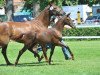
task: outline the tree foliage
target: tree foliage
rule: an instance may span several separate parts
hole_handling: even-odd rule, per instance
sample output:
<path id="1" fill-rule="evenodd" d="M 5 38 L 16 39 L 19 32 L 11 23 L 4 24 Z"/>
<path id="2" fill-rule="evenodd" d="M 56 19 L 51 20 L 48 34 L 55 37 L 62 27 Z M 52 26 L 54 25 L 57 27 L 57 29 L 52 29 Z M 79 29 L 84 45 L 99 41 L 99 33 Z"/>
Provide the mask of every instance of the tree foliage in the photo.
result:
<path id="1" fill-rule="evenodd" d="M 78 5 L 78 4 L 88 4 L 89 6 L 92 6 L 93 4 L 100 4 L 100 1 L 99 0 L 25 0 L 26 1 L 26 6 L 28 6 L 28 7 L 31 6 L 33 3 L 37 3 L 38 2 L 40 4 L 40 9 L 43 10 L 47 6 L 50 1 L 54 1 L 58 6 L 67 5 L 67 6 L 71 6 L 71 5 Z M 28 5 L 30 5 L 28 6 Z"/>
<path id="2" fill-rule="evenodd" d="M 62 6 L 62 4 L 63 0 L 24 0 L 26 1 L 25 6 L 26 8 L 30 8 L 34 5 L 32 4 L 39 3 L 40 7 L 40 10 L 42 10 L 48 5 L 50 1 L 53 1 L 56 5 L 61 6 Z"/>
<path id="3" fill-rule="evenodd" d="M 25 6 L 26 9 L 31 9 L 33 5 L 33 4 L 38 3 L 40 4 L 40 10 L 42 10 L 47 6 L 50 1 L 54 1 L 58 6 L 67 5 L 68 6 L 72 5 L 85 4 L 89 4 L 87 5 L 92 6 L 94 4 L 100 4 L 100 1 L 98 0 L 24 0 L 26 1 Z M 0 0 L 0 6 L 4 6 L 5 1 L 4 3 L 4 1 L 6 0 Z"/>
<path id="4" fill-rule="evenodd" d="M 4 2 L 5 4 L 4 0 L 0 0 L 0 7 L 4 6 Z"/>
<path id="5" fill-rule="evenodd" d="M 87 5 L 92 6 L 94 4 L 100 4 L 100 1 L 98 0 L 78 0 L 78 4 L 89 4 Z"/>
<path id="6" fill-rule="evenodd" d="M 78 4 L 78 0 L 64 0 L 62 4 L 66 6 L 77 5 Z"/>

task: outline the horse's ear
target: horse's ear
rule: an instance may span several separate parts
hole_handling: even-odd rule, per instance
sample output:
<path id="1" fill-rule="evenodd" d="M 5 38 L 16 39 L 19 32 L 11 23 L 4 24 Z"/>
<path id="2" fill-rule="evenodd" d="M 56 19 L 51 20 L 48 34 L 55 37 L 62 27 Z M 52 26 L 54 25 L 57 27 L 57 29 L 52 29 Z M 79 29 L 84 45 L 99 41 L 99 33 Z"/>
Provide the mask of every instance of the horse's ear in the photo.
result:
<path id="1" fill-rule="evenodd" d="M 69 17 L 71 13 L 69 13 L 65 16 Z"/>
<path id="2" fill-rule="evenodd" d="M 49 4 L 51 7 L 54 3 L 54 0 L 53 0 L 49 2 Z"/>
<path id="3" fill-rule="evenodd" d="M 49 10 L 53 10 L 54 9 L 53 4 L 54 4 L 54 0 L 53 0 L 49 2 L 50 7 Z"/>

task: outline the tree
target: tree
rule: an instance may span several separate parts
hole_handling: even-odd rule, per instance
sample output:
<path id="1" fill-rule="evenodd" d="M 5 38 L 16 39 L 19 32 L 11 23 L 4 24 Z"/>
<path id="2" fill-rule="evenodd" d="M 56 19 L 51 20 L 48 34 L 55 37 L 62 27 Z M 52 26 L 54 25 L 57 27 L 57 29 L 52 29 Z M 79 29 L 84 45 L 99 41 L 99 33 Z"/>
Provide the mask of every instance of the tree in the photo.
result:
<path id="1" fill-rule="evenodd" d="M 55 2 L 58 6 L 62 6 L 62 4 L 63 0 L 25 0 L 26 2 L 23 9 L 25 10 L 26 8 L 26 10 L 29 9 L 32 11 L 33 11 L 33 15 L 34 17 L 37 16 L 39 11 L 41 11 L 47 6 L 50 1 L 51 1 Z"/>
<path id="2" fill-rule="evenodd" d="M 71 6 L 71 5 L 78 5 L 78 4 L 88 4 L 88 5 L 92 6 L 93 4 L 98 4 L 99 3 L 100 4 L 100 1 L 99 0 L 25 0 L 27 2 L 25 3 L 25 8 L 30 9 L 31 8 L 33 11 L 35 16 L 37 12 L 39 11 L 39 8 L 40 8 L 40 10 L 43 10 L 48 4 L 50 1 L 52 1 L 56 3 L 56 5 L 58 5 L 58 6 L 67 5 L 67 6 Z M 38 8 L 36 8 L 38 6 Z M 36 11 L 37 9 L 38 11 Z M 39 7 L 39 6 L 41 6 Z"/>
<path id="3" fill-rule="evenodd" d="M 23 10 L 27 10 L 25 11 L 30 10 L 34 18 L 35 17 L 39 14 L 40 5 L 39 0 L 24 0 L 26 1 L 24 6 Z"/>
<path id="4" fill-rule="evenodd" d="M 5 0 L 6 5 L 5 8 L 6 13 L 8 20 L 8 21 L 12 21 L 13 19 L 12 20 L 13 14 L 13 10 L 14 12 L 13 7 L 13 0 Z"/>

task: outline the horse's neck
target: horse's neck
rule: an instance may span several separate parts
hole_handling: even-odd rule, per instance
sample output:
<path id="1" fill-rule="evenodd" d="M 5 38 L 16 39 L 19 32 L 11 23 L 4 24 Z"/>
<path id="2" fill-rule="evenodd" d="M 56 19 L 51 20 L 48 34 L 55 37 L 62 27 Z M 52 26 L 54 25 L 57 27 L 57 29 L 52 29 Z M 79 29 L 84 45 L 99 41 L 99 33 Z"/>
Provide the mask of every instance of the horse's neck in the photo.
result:
<path id="1" fill-rule="evenodd" d="M 54 27 L 55 29 L 61 32 L 62 32 L 62 31 L 64 27 L 64 25 L 63 20 L 59 20 L 61 21 L 58 21 Z"/>
<path id="2" fill-rule="evenodd" d="M 49 11 L 47 9 L 48 12 L 44 12 L 47 10 L 42 11 L 40 15 L 34 19 L 41 21 L 45 27 L 48 27 L 50 24 L 50 20 Z"/>

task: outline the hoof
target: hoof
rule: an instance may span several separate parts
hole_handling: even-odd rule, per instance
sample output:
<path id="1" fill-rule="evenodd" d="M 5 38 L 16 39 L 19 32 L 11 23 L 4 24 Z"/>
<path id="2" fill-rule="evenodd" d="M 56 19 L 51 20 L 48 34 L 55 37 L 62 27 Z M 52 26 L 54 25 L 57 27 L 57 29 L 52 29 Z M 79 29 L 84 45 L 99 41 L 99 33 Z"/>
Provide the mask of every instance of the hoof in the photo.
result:
<path id="1" fill-rule="evenodd" d="M 7 63 L 7 65 L 14 65 L 11 63 Z"/>
<path id="2" fill-rule="evenodd" d="M 14 66 L 15 64 L 15 67 L 18 63 L 19 62 L 15 62 Z"/>
<path id="3" fill-rule="evenodd" d="M 71 59 L 74 60 L 74 58 Z"/>
<path id="4" fill-rule="evenodd" d="M 72 58 L 72 60 L 74 60 L 74 56 L 75 55 L 71 54 Z"/>
<path id="5" fill-rule="evenodd" d="M 42 59 L 40 58 L 38 58 L 38 62 L 41 62 Z"/>
<path id="6" fill-rule="evenodd" d="M 47 63 L 50 61 L 46 60 Z"/>
<path id="7" fill-rule="evenodd" d="M 51 62 L 49 62 L 49 65 L 51 65 Z"/>
<path id="8" fill-rule="evenodd" d="M 72 60 L 74 60 L 74 57 L 72 57 Z"/>
<path id="9" fill-rule="evenodd" d="M 37 59 L 39 60 L 37 61 L 41 62 L 41 61 L 44 57 L 40 56 L 42 57 Z"/>
<path id="10" fill-rule="evenodd" d="M 36 58 L 37 57 L 34 53 L 34 57 Z"/>

